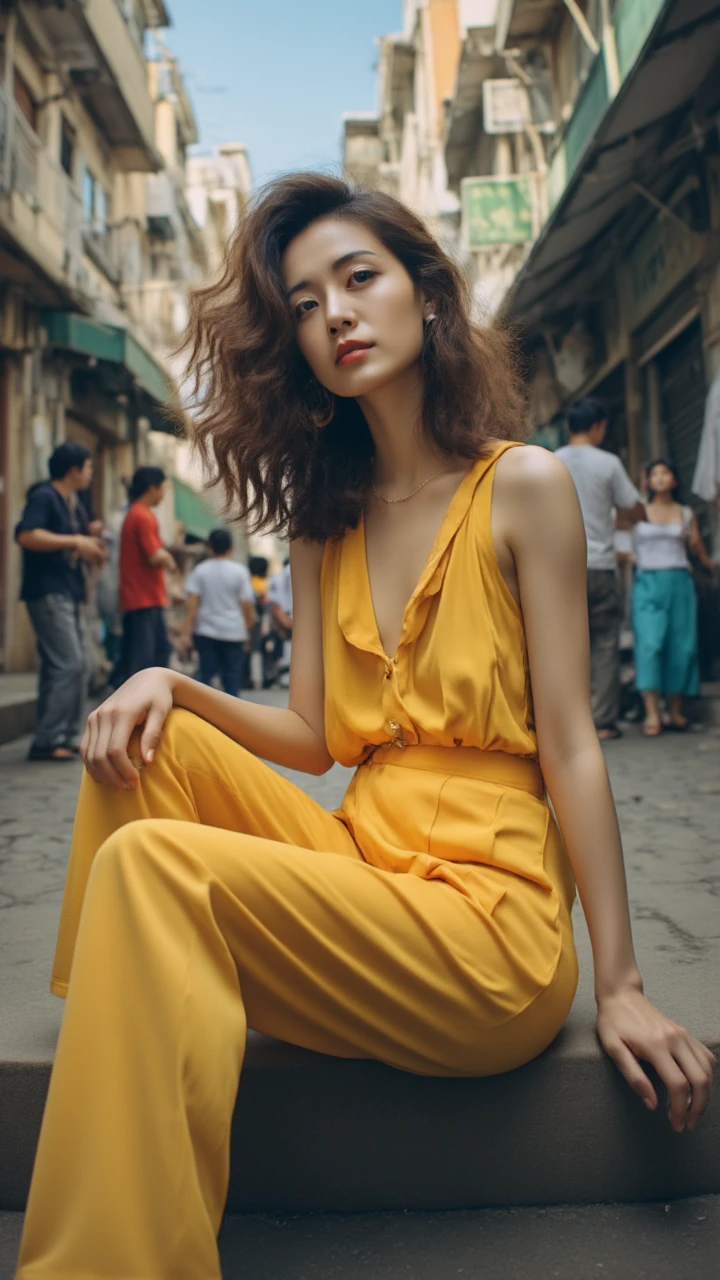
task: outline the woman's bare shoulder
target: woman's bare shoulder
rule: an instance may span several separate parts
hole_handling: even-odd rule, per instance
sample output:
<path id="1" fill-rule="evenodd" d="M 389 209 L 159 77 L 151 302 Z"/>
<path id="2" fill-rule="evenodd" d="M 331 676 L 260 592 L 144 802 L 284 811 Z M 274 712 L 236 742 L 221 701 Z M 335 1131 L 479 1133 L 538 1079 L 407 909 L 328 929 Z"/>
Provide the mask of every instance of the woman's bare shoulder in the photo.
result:
<path id="1" fill-rule="evenodd" d="M 547 449 L 537 446 L 525 445 L 518 448 L 507 449 L 498 460 L 496 467 L 496 496 L 503 504 L 532 504 L 533 508 L 551 507 L 558 502 L 577 502 L 575 487 L 571 474 L 565 464 Z"/>

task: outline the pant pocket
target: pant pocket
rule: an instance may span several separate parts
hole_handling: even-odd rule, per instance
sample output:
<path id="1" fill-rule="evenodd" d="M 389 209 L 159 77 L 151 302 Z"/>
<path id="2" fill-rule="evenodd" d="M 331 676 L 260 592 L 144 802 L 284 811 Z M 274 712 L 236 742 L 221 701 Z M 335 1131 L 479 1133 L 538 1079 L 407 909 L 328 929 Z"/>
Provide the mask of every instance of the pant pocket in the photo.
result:
<path id="1" fill-rule="evenodd" d="M 436 818 L 431 834 L 429 852 L 438 857 L 461 863 L 477 863 L 507 871 L 547 886 L 549 882 L 544 865 L 544 851 L 550 818 L 549 806 L 527 791 L 459 776 L 447 778 L 440 795 Z"/>

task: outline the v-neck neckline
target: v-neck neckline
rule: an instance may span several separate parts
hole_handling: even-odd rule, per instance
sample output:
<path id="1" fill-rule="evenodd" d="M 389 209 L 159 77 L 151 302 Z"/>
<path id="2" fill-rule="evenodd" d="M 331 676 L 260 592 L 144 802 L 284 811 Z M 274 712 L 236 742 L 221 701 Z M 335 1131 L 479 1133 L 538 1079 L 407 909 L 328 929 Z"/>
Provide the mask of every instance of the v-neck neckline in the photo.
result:
<path id="1" fill-rule="evenodd" d="M 489 457 L 477 459 L 468 470 L 454 491 L 440 523 L 427 559 L 416 584 L 403 610 L 398 644 L 393 655 L 387 653 L 381 639 L 372 593 L 367 552 L 364 511 L 360 516 L 355 532 L 358 541 L 362 563 L 363 583 L 369 614 L 372 621 L 373 638 L 376 650 L 386 663 L 395 664 L 406 634 L 408 620 L 417 599 L 423 591 L 460 520 L 455 522 L 455 528 L 451 527 L 464 496 L 464 491 L 482 464 L 486 466 L 495 457 L 494 453 Z"/>

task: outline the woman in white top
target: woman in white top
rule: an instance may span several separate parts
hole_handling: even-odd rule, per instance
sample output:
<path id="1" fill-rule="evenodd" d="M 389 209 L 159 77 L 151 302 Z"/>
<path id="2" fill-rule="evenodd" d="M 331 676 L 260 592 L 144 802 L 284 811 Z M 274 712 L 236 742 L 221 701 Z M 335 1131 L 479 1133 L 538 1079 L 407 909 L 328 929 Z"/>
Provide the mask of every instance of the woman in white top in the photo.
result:
<path id="1" fill-rule="evenodd" d="M 643 697 L 646 715 L 643 731 L 646 736 L 657 737 L 662 731 L 659 706 L 660 695 L 666 696 L 669 719 L 666 728 L 676 731 L 686 731 L 690 725 L 682 713 L 682 698 L 699 694 L 699 676 L 697 652 L 697 611 L 696 594 L 687 552 L 688 547 L 707 568 L 715 567 L 706 551 L 692 510 L 677 502 L 678 476 L 672 465 L 664 460 L 656 460 L 648 465 L 648 499 L 645 519 L 634 526 L 634 545 L 637 569 L 633 590 L 632 616 L 635 641 L 636 684 Z"/>

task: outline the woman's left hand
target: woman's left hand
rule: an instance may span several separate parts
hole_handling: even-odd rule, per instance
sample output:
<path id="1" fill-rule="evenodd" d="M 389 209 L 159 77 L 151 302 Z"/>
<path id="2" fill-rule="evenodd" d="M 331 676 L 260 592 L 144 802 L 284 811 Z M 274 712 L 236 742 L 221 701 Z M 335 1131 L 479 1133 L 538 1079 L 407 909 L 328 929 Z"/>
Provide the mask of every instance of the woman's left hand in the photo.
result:
<path id="1" fill-rule="evenodd" d="M 637 988 L 628 988 L 598 999 L 597 1031 L 601 1044 L 630 1085 L 651 1111 L 659 1104 L 656 1092 L 638 1060 L 651 1063 L 668 1090 L 668 1110 L 670 1122 L 676 1132 L 682 1132 L 686 1124 L 692 1131 L 706 1108 L 712 1087 L 715 1055 L 683 1027 L 671 1021 L 652 1005 Z"/>

